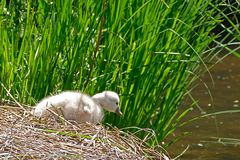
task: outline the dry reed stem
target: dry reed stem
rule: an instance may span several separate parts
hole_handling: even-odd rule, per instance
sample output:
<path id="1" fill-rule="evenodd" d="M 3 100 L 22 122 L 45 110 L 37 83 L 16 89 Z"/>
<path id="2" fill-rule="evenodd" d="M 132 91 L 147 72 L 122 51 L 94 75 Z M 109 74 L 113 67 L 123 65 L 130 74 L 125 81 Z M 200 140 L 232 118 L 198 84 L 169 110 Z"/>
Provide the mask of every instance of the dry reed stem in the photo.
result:
<path id="1" fill-rule="evenodd" d="M 5 159 L 112 159 L 110 160 L 119 159 L 157 159 L 164 160 L 161 151 L 153 149 L 147 146 L 144 141 L 141 140 L 135 136 L 122 131 L 116 128 L 109 130 L 100 125 L 87 124 L 77 124 L 73 122 L 65 121 L 57 122 L 56 118 L 44 119 L 38 119 L 29 114 L 30 112 L 17 107 L 4 106 L 0 106 L 0 159 L 4 158 Z"/>

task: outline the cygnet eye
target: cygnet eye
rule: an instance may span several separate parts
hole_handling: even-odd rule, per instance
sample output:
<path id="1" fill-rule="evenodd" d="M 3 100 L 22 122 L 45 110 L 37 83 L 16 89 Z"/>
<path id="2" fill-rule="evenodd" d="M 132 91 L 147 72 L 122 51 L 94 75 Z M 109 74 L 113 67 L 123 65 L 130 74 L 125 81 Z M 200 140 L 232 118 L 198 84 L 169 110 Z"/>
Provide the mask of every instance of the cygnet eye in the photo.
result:
<path id="1" fill-rule="evenodd" d="M 117 107 L 119 104 L 117 101 L 116 103 Z"/>

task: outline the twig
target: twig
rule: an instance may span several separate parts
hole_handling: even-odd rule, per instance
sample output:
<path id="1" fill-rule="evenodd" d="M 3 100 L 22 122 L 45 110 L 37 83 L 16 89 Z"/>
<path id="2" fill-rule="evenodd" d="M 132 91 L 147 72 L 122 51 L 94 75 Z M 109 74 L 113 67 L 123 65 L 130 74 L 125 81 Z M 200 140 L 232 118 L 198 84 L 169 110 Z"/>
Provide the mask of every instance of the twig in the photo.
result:
<path id="1" fill-rule="evenodd" d="M 19 107 L 25 111 L 27 111 L 16 99 L 12 96 L 8 89 L 4 86 L 2 82 L 1 83 L 2 86 L 10 97 L 10 98 L 14 99 L 13 100 Z"/>
<path id="2" fill-rule="evenodd" d="M 179 158 L 188 150 L 190 146 L 188 145 L 181 154 L 177 156 L 174 158 L 172 159 L 175 160 Z"/>

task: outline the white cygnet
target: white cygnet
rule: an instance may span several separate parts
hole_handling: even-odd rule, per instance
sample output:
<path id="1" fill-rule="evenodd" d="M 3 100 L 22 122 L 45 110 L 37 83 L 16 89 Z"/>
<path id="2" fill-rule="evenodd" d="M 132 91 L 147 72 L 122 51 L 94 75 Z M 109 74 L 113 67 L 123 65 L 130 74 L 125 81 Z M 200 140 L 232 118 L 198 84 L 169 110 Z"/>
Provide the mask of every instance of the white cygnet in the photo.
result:
<path id="1" fill-rule="evenodd" d="M 106 91 L 96 94 L 95 95 L 91 97 L 85 94 L 78 92 L 70 91 L 66 91 L 56 95 L 45 98 L 37 104 L 32 112 L 33 115 L 40 118 L 41 117 L 47 117 L 51 114 L 51 110 L 52 111 L 62 116 L 66 119 L 69 120 L 73 120 L 79 123 L 88 122 L 94 123 L 98 123 L 101 122 L 104 116 L 103 108 L 107 110 L 107 111 L 114 112 L 119 115 L 123 115 L 122 114 L 119 107 L 119 97 L 117 93 L 110 91 Z"/>

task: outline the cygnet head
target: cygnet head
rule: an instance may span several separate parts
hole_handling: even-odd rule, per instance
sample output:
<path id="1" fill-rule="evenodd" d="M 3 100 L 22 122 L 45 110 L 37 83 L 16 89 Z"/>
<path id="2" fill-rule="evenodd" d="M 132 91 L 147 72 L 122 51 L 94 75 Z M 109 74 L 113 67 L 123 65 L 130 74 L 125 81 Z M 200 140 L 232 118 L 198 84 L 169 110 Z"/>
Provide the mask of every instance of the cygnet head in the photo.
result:
<path id="1" fill-rule="evenodd" d="M 104 91 L 104 92 L 96 94 L 92 97 L 93 99 L 99 103 L 102 107 L 108 111 L 113 112 L 114 112 L 118 115 L 122 115 L 122 111 L 121 113 L 119 106 L 119 102 L 120 102 L 118 94 L 114 92 L 110 91 Z"/>

